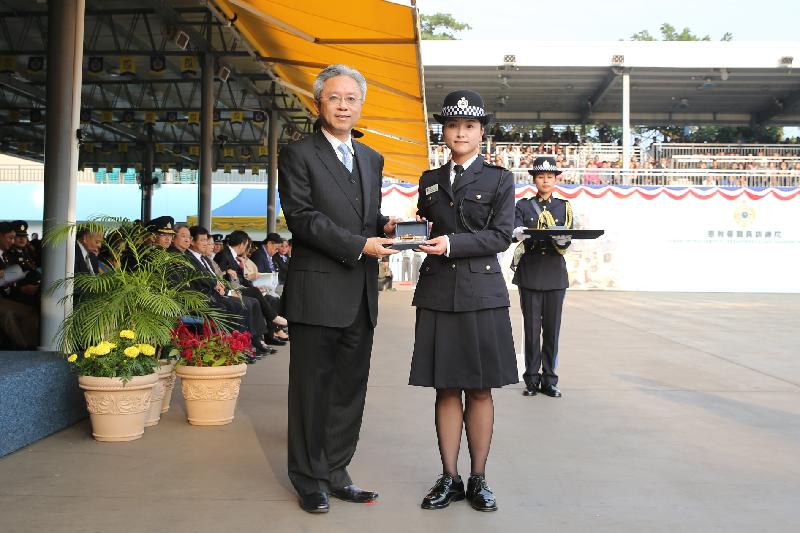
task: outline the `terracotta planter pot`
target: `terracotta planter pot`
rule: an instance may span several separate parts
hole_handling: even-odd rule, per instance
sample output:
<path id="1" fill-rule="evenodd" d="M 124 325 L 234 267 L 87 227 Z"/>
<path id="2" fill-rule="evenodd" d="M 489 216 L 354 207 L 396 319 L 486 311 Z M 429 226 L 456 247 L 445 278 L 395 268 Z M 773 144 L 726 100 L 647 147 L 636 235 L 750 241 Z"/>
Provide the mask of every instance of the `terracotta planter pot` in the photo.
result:
<path id="1" fill-rule="evenodd" d="M 246 364 L 232 366 L 204 367 L 178 366 L 175 371 L 181 379 L 181 389 L 185 400 L 188 420 L 191 425 L 224 425 L 229 423 L 233 420 L 236 403 L 240 390 L 241 378 L 246 372 Z"/>
<path id="2" fill-rule="evenodd" d="M 112 442 L 136 440 L 142 436 L 146 419 L 150 405 L 153 386 L 158 382 L 158 375 L 154 373 L 149 375 L 134 377 L 125 385 L 120 378 L 112 378 L 85 376 L 79 376 L 79 387 L 83 389 L 92 425 L 92 433 L 95 440 Z"/>
<path id="3" fill-rule="evenodd" d="M 161 370 L 156 372 L 159 374 L 160 380 L 163 380 L 165 391 L 161 406 L 161 414 L 165 413 L 170 409 L 171 398 L 176 379 L 175 368 L 174 362 L 160 361 L 161 365 Z M 163 373 L 168 366 L 170 372 Z"/>
<path id="4" fill-rule="evenodd" d="M 166 391 L 167 383 L 171 377 L 174 382 L 173 369 L 174 366 L 162 361 L 160 366 L 156 369 L 156 373 L 159 377 L 158 381 L 153 387 L 150 405 L 145 423 L 145 427 L 150 427 L 158 424 L 160 420 L 163 409 L 163 402 L 166 395 Z"/>

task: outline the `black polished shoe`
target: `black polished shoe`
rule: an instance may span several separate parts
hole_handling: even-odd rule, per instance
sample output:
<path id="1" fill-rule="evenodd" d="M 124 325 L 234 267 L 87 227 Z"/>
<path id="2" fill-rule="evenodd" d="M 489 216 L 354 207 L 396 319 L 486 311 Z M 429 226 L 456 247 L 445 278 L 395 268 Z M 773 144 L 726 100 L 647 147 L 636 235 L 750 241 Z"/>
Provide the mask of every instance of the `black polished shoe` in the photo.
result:
<path id="1" fill-rule="evenodd" d="M 433 510 L 442 509 L 448 507 L 451 502 L 464 500 L 465 496 L 464 485 L 460 477 L 455 478 L 449 474 L 443 474 L 436 482 L 429 492 L 424 498 L 421 504 L 421 509 Z"/>
<path id="2" fill-rule="evenodd" d="M 378 499 L 379 495 L 378 493 L 361 489 L 352 484 L 345 487 L 339 488 L 331 488 L 331 496 L 332 496 L 344 501 L 356 503 L 367 503 L 372 502 Z"/>
<path id="3" fill-rule="evenodd" d="M 300 497 L 300 507 L 305 511 L 309 513 L 319 514 L 320 513 L 327 513 L 329 510 L 329 503 L 327 495 L 323 492 L 315 492 Z"/>
<path id="4" fill-rule="evenodd" d="M 492 491 L 486 482 L 484 475 L 471 475 L 468 480 L 466 497 L 474 510 L 485 512 L 491 512 L 497 510 L 496 500 Z"/>
<path id="5" fill-rule="evenodd" d="M 274 336 L 272 336 L 265 341 L 267 345 L 280 346 L 285 346 L 287 343 L 287 341 L 282 340 Z"/>
<path id="6" fill-rule="evenodd" d="M 528 382 L 522 392 L 523 396 L 533 396 L 537 395 L 538 391 L 538 387 L 534 384 Z"/>
<path id="7" fill-rule="evenodd" d="M 554 398 L 558 398 L 562 397 L 561 391 L 554 385 L 542 385 L 541 392 L 546 395 Z"/>

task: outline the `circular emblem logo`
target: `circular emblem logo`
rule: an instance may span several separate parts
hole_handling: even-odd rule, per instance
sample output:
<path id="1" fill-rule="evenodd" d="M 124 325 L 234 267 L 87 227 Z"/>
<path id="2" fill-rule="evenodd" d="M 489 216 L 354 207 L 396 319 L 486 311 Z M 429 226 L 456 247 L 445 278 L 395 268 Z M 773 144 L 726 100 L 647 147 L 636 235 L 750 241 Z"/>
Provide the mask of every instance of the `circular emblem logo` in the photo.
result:
<path id="1" fill-rule="evenodd" d="M 468 100 L 464 97 L 463 97 L 458 100 L 457 105 L 458 108 L 464 110 L 462 109 L 466 109 L 469 105 Z"/>
<path id="2" fill-rule="evenodd" d="M 742 205 L 734 211 L 734 220 L 736 224 L 743 228 L 749 227 L 754 222 L 755 218 L 755 211 L 753 208 L 746 205 Z"/>

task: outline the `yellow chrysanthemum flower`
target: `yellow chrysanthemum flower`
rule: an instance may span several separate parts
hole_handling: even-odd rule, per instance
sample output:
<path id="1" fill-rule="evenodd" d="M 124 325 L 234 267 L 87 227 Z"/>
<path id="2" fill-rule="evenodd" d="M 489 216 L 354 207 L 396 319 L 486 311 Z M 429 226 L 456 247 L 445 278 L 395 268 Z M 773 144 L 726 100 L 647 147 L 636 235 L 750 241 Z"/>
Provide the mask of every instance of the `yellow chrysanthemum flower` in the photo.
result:
<path id="1" fill-rule="evenodd" d="M 85 358 L 89 358 L 93 356 L 94 354 L 95 347 L 90 347 L 85 350 L 84 355 Z"/>
<path id="2" fill-rule="evenodd" d="M 128 357 L 133 358 L 137 357 L 139 355 L 140 351 L 137 347 L 133 346 L 130 346 L 124 350 L 124 354 Z"/>
<path id="3" fill-rule="evenodd" d="M 131 330 L 122 330 L 119 334 L 120 338 L 132 339 L 130 340 L 135 339 L 135 332 Z"/>
<path id="4" fill-rule="evenodd" d="M 71 354 L 67 359 L 68 362 L 73 363 L 78 359 L 78 358 L 77 354 Z"/>
<path id="5" fill-rule="evenodd" d="M 97 346 L 92 349 L 93 355 L 101 355 L 99 356 L 107 355 L 111 350 L 110 346 L 109 346 L 105 343 L 101 343 Z"/>
<path id="6" fill-rule="evenodd" d="M 138 347 L 141 353 L 146 356 L 151 356 L 155 355 L 156 351 L 155 347 L 149 344 L 143 343 L 144 344 L 139 344 Z"/>

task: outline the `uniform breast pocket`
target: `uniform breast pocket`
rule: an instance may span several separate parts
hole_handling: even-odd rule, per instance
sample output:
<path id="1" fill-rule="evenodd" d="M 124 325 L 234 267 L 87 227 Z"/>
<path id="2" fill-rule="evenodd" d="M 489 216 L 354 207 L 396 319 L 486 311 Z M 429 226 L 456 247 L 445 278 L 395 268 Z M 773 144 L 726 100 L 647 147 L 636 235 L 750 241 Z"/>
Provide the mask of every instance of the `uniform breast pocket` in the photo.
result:
<path id="1" fill-rule="evenodd" d="M 479 231 L 483 229 L 488 225 L 490 215 L 492 210 L 493 192 L 471 190 L 466 192 L 460 203 L 460 208 L 462 220 L 470 231 Z"/>

